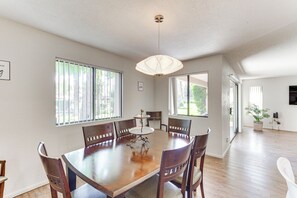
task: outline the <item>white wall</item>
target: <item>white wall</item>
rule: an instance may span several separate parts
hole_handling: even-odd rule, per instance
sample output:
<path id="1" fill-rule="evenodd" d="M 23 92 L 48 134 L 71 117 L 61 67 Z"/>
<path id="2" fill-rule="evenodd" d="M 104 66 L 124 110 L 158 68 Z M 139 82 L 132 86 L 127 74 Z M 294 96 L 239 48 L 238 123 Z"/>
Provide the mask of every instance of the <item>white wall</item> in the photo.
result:
<path id="1" fill-rule="evenodd" d="M 55 57 L 60 57 L 100 66 L 116 69 L 124 72 L 123 85 L 124 86 L 123 97 L 124 118 L 129 118 L 140 112 L 140 108 L 147 109 L 153 109 L 154 89 L 154 79 L 135 71 L 135 62 L 126 59 L 97 49 L 93 48 L 50 34 L 0 18 L 1 33 L 0 40 L 0 60 L 6 60 L 11 62 L 11 81 L 0 81 L 0 135 L 1 139 L 0 146 L 0 159 L 7 159 L 7 170 L 6 174 L 8 178 L 5 188 L 5 196 L 11 197 L 44 183 L 46 179 L 41 163 L 36 150 L 39 141 L 45 141 L 49 154 L 55 156 L 59 157 L 64 153 L 77 148 L 83 147 L 83 141 L 81 125 L 77 125 L 61 127 L 55 127 Z M 137 81 L 144 81 L 144 91 L 140 92 L 137 91 Z"/>
<path id="2" fill-rule="evenodd" d="M 289 85 L 297 85 L 297 76 L 289 76 L 291 77 L 270 78 L 250 80 L 244 80 L 242 88 L 243 95 L 242 96 L 242 108 L 248 107 L 249 95 L 249 88 L 252 86 L 263 86 L 263 107 L 270 109 L 269 113 L 271 116 L 270 118 L 264 120 L 264 128 L 273 128 L 271 123 L 272 119 L 272 113 L 277 111 L 279 114 L 279 118 L 281 122 L 280 129 L 288 131 L 293 131 L 297 132 L 297 126 L 296 122 L 297 112 L 297 105 L 289 105 Z M 253 126 L 253 120 L 250 116 L 246 115 L 246 111 L 243 111 L 242 114 L 243 125 L 248 126 Z M 277 129 L 277 125 L 274 124 L 274 129 Z"/>
<path id="3" fill-rule="evenodd" d="M 229 81 L 227 77 L 226 73 L 230 72 L 230 67 L 229 69 L 228 64 L 224 59 L 224 69 L 227 72 L 222 73 L 223 63 L 223 56 L 219 55 L 188 61 L 183 62 L 184 68 L 172 75 L 175 75 L 204 72 L 208 72 L 209 76 L 209 81 L 208 85 L 209 91 L 208 95 L 209 99 L 208 111 L 209 115 L 208 118 L 198 117 L 186 117 L 192 120 L 191 135 L 193 135 L 205 133 L 208 127 L 212 129 L 209 139 L 207 150 L 207 154 L 218 157 L 222 157 L 224 153 L 228 147 L 229 143 L 226 143 L 225 139 L 229 134 L 229 106 Z M 167 123 L 169 110 L 168 109 L 168 76 L 164 76 L 160 77 L 155 77 L 155 110 L 162 110 L 164 123 Z M 222 122 L 223 122 L 227 122 L 227 127 L 225 123 L 224 124 L 222 129 Z M 227 92 L 222 95 L 222 91 Z M 228 120 L 226 117 L 228 114 Z"/>

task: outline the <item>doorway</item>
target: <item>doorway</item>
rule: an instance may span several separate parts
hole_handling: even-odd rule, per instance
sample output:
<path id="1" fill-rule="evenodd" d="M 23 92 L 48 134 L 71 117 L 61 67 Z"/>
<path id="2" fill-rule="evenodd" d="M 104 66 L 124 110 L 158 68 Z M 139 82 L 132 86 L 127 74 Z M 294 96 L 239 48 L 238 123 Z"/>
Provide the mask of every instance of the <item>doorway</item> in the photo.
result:
<path id="1" fill-rule="evenodd" d="M 231 80 L 230 81 L 230 107 L 229 111 L 230 121 L 230 139 L 229 137 L 230 143 L 231 143 L 235 136 L 238 131 L 238 84 Z"/>

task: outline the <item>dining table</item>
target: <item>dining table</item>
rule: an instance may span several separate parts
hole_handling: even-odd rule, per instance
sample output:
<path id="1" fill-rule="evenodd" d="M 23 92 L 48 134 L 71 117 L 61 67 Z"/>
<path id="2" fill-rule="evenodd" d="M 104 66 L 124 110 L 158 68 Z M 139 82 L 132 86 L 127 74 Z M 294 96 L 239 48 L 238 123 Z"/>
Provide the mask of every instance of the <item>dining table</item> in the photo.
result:
<path id="1" fill-rule="evenodd" d="M 190 142 L 190 138 L 180 134 L 170 133 L 160 130 L 155 129 L 153 132 L 145 135 L 138 135 L 132 134 L 122 138 L 115 139 L 85 147 L 66 153 L 62 157 L 66 165 L 69 185 L 72 192 L 76 187 L 76 178 L 77 176 L 87 183 L 104 193 L 109 197 L 124 197 L 125 193 L 132 188 L 158 173 L 160 169 L 162 152 L 167 149 L 174 149 L 182 147 L 186 145 Z"/>

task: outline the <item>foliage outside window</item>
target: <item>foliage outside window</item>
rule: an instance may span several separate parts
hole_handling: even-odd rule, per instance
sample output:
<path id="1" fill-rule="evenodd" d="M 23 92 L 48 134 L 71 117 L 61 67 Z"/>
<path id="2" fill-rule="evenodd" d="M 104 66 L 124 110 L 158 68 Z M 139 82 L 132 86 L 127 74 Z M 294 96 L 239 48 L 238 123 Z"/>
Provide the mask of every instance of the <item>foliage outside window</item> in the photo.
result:
<path id="1" fill-rule="evenodd" d="M 83 64 L 61 59 L 57 59 L 56 62 L 56 125 L 67 125 L 82 122 L 87 122 L 96 120 L 116 118 L 121 116 L 122 77 L 122 73 Z"/>
<path id="2" fill-rule="evenodd" d="M 199 116 L 208 116 L 208 73 L 201 73 L 199 74 L 194 74 L 178 76 L 173 77 L 169 78 L 169 109 L 171 115 L 176 115 Z"/>

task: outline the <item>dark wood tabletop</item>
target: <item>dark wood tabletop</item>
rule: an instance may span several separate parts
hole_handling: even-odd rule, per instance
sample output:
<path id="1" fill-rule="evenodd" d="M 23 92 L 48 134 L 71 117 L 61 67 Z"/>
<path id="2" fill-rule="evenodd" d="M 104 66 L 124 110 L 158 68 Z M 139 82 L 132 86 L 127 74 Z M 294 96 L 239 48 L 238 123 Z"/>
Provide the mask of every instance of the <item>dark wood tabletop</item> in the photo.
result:
<path id="1" fill-rule="evenodd" d="M 71 191 L 76 188 L 76 175 L 94 187 L 111 197 L 123 197 L 125 192 L 159 172 L 162 152 L 165 149 L 179 148 L 187 144 L 190 140 L 179 135 L 175 134 L 174 135 L 160 130 L 156 130 L 153 133 L 145 136 L 149 142 L 144 144 L 140 141 L 133 142 L 135 136 L 118 139 L 104 143 L 80 149 L 64 154 L 62 157 L 66 164 L 70 187 Z"/>

